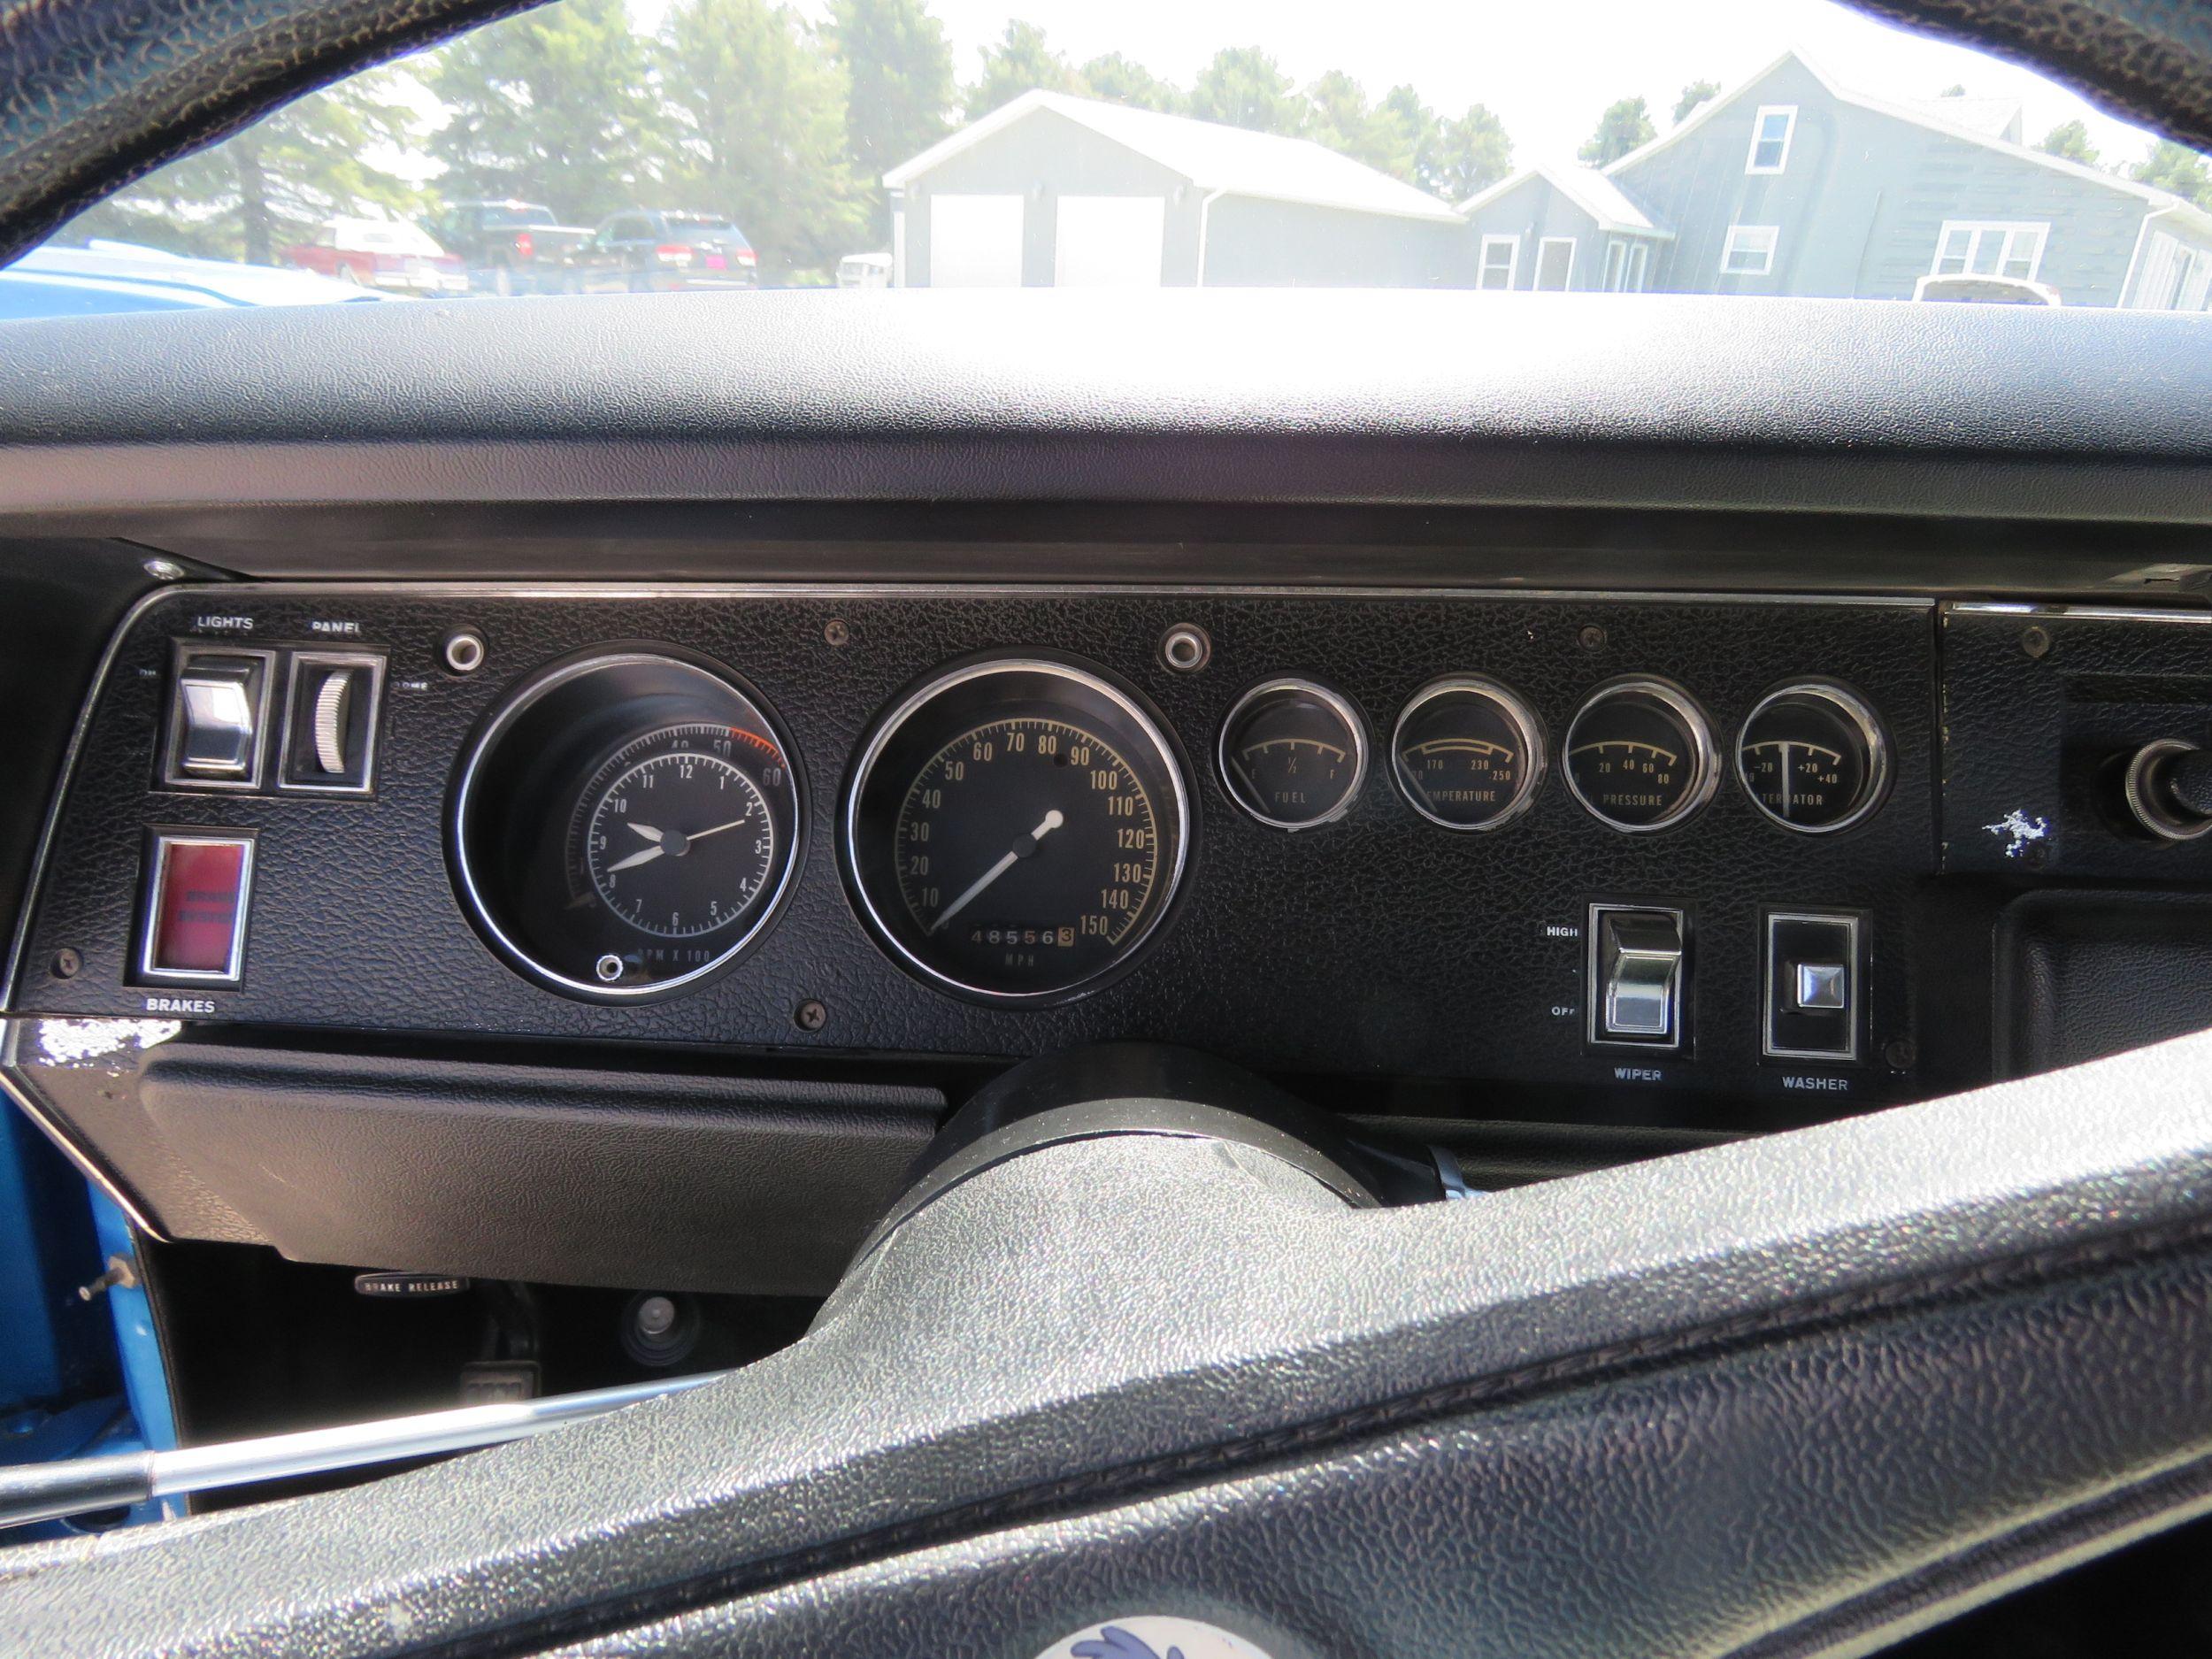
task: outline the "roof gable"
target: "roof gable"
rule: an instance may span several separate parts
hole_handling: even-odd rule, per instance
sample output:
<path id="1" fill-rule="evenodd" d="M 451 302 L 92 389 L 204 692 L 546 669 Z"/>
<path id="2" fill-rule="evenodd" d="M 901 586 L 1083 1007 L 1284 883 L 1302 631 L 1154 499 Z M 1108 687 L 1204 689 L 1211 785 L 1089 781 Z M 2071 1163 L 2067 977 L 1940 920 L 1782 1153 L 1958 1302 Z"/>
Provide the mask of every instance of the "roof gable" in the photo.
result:
<path id="1" fill-rule="evenodd" d="M 1543 162 L 1526 167 L 1458 204 L 1459 214 L 1469 217 L 1534 178 L 1542 180 L 1590 218 L 1601 231 L 1671 238 L 1672 233 L 1661 226 L 1614 180 L 1596 169 Z"/>
<path id="2" fill-rule="evenodd" d="M 1177 173 L 1202 190 L 1448 223 L 1460 218 L 1448 204 L 1414 187 L 1314 142 L 1038 89 L 1022 95 L 887 173 L 882 180 L 888 188 L 902 188 L 917 177 L 1041 111 L 1057 114 Z"/>
<path id="3" fill-rule="evenodd" d="M 1609 178 L 1632 173 L 1641 162 L 1678 142 L 1729 108 L 1738 104 L 1774 75 L 1793 65 L 1804 72 L 1835 102 L 1912 125 L 1941 135 L 1992 150 L 2034 165 L 2069 175 L 2135 197 L 2160 211 L 2178 211 L 2212 225 L 2212 217 L 2181 197 L 2162 189 L 2028 147 L 1993 131 L 1981 130 L 1969 121 L 1982 111 L 1971 111 L 1968 121 L 1946 119 L 1928 107 L 1946 101 L 1930 100 L 1914 104 L 1889 102 L 1842 87 L 1804 56 L 1793 49 L 1786 51 L 1747 81 L 1705 103 L 1673 128 L 1613 162 L 1603 170 Z"/>

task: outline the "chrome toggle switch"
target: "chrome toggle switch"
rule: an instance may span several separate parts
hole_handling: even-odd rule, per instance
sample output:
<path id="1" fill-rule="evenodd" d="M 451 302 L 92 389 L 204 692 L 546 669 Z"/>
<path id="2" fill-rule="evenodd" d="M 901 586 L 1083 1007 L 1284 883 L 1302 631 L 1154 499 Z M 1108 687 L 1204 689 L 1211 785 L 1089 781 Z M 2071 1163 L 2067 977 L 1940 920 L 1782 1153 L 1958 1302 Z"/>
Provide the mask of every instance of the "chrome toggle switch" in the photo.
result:
<path id="1" fill-rule="evenodd" d="M 1589 1041 L 1594 1044 L 1674 1048 L 1680 1046 L 1687 966 L 1682 912 L 1678 910 L 1599 904 L 1590 907 Z"/>
<path id="2" fill-rule="evenodd" d="M 267 652 L 180 648 L 176 660 L 164 781 L 173 786 L 252 789 L 260 782 L 262 736 L 267 713 L 271 657 Z"/>

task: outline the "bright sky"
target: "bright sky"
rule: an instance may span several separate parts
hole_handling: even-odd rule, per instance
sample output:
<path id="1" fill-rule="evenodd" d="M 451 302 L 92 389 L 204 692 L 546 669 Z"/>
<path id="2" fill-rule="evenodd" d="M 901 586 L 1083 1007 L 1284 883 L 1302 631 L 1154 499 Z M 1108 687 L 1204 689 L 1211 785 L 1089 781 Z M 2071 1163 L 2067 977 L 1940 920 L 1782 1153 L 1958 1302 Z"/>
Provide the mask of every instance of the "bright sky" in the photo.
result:
<path id="1" fill-rule="evenodd" d="M 1681 88 L 1700 76 L 1732 88 L 1793 46 L 1842 86 L 1882 97 L 1933 96 L 1962 81 L 1970 96 L 2021 100 L 2029 143 L 2071 117 L 2085 119 L 2105 160 L 2140 158 L 2151 142 L 2140 131 L 2099 112 L 2073 93 L 2003 61 L 1900 31 L 1828 0 L 1393 0 L 1320 4 L 1317 0 L 1047 0 L 1010 6 L 1008 0 L 931 0 L 953 41 L 960 78 L 973 78 L 979 48 L 1001 35 L 1010 17 L 1039 23 L 1054 46 L 1075 62 L 1117 50 L 1184 86 L 1222 45 L 1258 44 L 1270 50 L 1301 85 L 1331 67 L 1348 71 L 1373 98 L 1409 80 L 1432 107 L 1454 115 L 1477 101 L 1500 113 L 1514 142 L 1517 163 L 1571 158 L 1606 104 L 1624 95 L 1646 96 L 1663 130 Z"/>

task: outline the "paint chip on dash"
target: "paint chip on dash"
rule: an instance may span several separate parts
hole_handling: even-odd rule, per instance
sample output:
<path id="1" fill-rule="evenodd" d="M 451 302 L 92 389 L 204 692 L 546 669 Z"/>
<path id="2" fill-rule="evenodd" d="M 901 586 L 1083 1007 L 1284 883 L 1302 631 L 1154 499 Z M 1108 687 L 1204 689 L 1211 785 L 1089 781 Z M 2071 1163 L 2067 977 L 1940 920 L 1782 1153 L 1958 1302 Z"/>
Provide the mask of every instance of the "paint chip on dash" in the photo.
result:
<path id="1" fill-rule="evenodd" d="M 1999 822 L 1984 826 L 1985 829 L 1993 835 L 2008 838 L 2003 855 L 2009 858 L 2019 858 L 2028 844 L 2046 840 L 2049 833 L 2048 820 L 2039 817 L 2030 817 L 2023 809 L 2014 809 L 2007 813 Z"/>

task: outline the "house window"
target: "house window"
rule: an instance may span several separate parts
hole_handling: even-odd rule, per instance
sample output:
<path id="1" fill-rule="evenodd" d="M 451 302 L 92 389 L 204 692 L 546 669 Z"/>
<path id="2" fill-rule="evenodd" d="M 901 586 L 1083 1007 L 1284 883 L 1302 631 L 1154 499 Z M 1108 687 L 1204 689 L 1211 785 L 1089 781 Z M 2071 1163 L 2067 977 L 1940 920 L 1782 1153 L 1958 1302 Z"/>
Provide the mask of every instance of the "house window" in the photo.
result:
<path id="1" fill-rule="evenodd" d="M 1485 289 L 1511 289 L 1516 283 L 1520 238 L 1517 235 L 1485 235 L 1481 242 L 1479 288 Z"/>
<path id="2" fill-rule="evenodd" d="M 1546 237 L 1540 240 L 1533 287 L 1539 290 L 1565 291 L 1571 286 L 1576 243 L 1572 237 Z"/>
<path id="3" fill-rule="evenodd" d="M 2038 276 L 2049 227 L 2046 222 L 1946 221 L 1942 227 L 1931 273 L 1939 275 L 1980 274 L 2033 280 Z"/>
<path id="4" fill-rule="evenodd" d="M 1641 292 L 1645 285 L 1648 250 L 1645 242 L 1613 237 L 1608 241 L 1603 286 L 1608 292 Z"/>
<path id="5" fill-rule="evenodd" d="M 1755 113 L 1745 172 L 1748 174 L 1778 174 L 1785 172 L 1798 112 L 1796 106 L 1761 106 Z"/>
<path id="6" fill-rule="evenodd" d="M 1741 275 L 1765 275 L 1771 272 L 1778 233 L 1778 226 L 1732 225 L 1727 231 L 1720 264 L 1722 273 Z"/>

